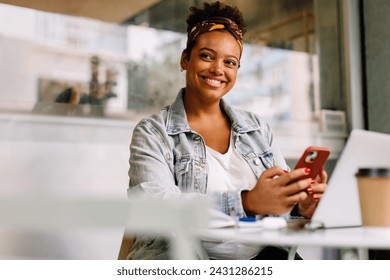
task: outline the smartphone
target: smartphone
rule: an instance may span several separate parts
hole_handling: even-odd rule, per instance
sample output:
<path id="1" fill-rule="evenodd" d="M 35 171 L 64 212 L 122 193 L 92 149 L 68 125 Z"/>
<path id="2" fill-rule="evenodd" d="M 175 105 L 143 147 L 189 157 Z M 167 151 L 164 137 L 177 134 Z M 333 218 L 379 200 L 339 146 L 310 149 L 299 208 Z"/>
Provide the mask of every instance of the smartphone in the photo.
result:
<path id="1" fill-rule="evenodd" d="M 323 147 L 313 146 L 309 146 L 304 152 L 298 161 L 294 169 L 303 168 L 310 168 L 310 173 L 298 179 L 306 179 L 310 178 L 314 179 L 318 176 L 325 164 L 329 156 L 330 152 L 329 148 Z"/>

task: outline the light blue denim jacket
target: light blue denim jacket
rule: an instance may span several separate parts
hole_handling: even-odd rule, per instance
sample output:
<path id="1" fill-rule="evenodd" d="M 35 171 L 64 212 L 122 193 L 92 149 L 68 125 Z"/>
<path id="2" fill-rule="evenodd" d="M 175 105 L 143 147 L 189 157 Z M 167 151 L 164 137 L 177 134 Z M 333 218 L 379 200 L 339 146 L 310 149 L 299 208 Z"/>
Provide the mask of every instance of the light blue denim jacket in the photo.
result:
<path id="1" fill-rule="evenodd" d="M 130 180 L 128 192 L 129 196 L 141 193 L 154 198 L 163 198 L 168 197 L 173 193 L 207 193 L 207 177 L 206 148 L 203 138 L 197 133 L 191 129 L 188 123 L 183 102 L 184 89 L 182 89 L 173 104 L 164 108 L 160 112 L 140 121 L 134 129 L 130 149 L 130 162 L 129 176 Z M 286 170 L 289 169 L 279 149 L 275 146 L 272 132 L 268 124 L 264 122 L 255 114 L 231 108 L 222 98 L 221 107 L 231 121 L 234 147 L 245 160 L 258 178 L 265 169 L 277 165 Z M 139 236 L 136 241 L 128 257 L 132 259 L 163 259 L 168 257 L 166 244 L 161 239 L 148 236 Z M 241 200 L 241 190 L 236 191 L 212 194 L 217 208 L 228 215 L 241 217 L 246 215 Z"/>

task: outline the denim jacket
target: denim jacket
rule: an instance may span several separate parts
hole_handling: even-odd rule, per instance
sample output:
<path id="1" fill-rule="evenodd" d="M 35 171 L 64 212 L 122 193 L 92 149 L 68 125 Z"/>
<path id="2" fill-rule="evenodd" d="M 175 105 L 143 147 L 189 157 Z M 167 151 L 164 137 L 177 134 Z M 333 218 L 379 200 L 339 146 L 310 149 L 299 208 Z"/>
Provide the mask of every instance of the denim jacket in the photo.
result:
<path id="1" fill-rule="evenodd" d="M 166 198 L 179 193 L 200 193 L 205 194 L 207 190 L 207 175 L 206 150 L 205 143 L 201 135 L 192 130 L 189 126 L 183 102 L 184 89 L 182 89 L 173 104 L 164 108 L 160 112 L 140 121 L 134 129 L 130 149 L 130 162 L 129 176 L 130 180 L 128 192 L 129 196 L 141 193 L 154 198 Z M 280 151 L 274 143 L 273 135 L 270 127 L 255 114 L 231 108 L 222 98 L 221 107 L 231 121 L 234 147 L 245 160 L 258 178 L 265 169 L 277 165 L 286 170 L 289 169 Z M 161 240 L 145 236 L 137 238 L 128 258 L 141 259 L 152 259 L 167 258 L 167 247 Z M 232 192 L 212 193 L 217 208 L 228 215 L 233 216 L 246 216 L 241 201 L 241 190 Z"/>

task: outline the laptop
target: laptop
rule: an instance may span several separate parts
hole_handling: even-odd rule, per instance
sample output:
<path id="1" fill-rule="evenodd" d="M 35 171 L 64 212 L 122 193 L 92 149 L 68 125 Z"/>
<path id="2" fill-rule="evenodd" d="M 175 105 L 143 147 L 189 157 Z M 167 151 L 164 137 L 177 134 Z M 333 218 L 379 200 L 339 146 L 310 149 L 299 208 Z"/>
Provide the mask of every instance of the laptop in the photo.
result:
<path id="1" fill-rule="evenodd" d="M 344 148 L 328 181 L 328 185 L 311 220 L 305 227 L 310 229 L 323 228 L 355 227 L 362 225 L 359 197 L 357 185 L 357 181 L 355 175 L 358 169 L 364 167 L 390 167 L 390 134 L 386 134 L 370 131 L 358 129 L 354 129 L 350 134 Z"/>

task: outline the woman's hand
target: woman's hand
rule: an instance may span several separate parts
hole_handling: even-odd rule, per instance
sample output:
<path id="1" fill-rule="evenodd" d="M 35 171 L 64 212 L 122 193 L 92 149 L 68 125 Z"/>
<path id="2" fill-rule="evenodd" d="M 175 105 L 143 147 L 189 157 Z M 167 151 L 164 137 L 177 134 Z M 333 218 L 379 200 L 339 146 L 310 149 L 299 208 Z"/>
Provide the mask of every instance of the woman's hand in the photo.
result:
<path id="1" fill-rule="evenodd" d="M 312 217 L 320 199 L 326 188 L 326 184 L 328 176 L 326 172 L 323 168 L 320 173 L 315 180 L 312 181 L 311 185 L 307 190 L 308 195 L 306 199 L 305 199 L 299 203 L 299 211 L 301 215 L 307 218 L 311 218 Z"/>
<path id="2" fill-rule="evenodd" d="M 258 180 L 255 187 L 249 191 L 242 192 L 242 201 L 244 209 L 248 215 L 265 214 L 270 214 L 279 215 L 291 211 L 295 204 L 299 203 L 302 208 L 301 210 L 309 214 L 312 208 L 313 195 L 321 195 L 324 188 L 321 183 L 312 186 L 312 179 L 299 180 L 299 178 L 309 173 L 306 168 L 297 169 L 287 173 L 279 167 L 274 167 L 264 171 Z M 312 187 L 313 193 L 310 196 L 306 191 Z M 326 173 L 321 176 L 326 182 Z"/>

